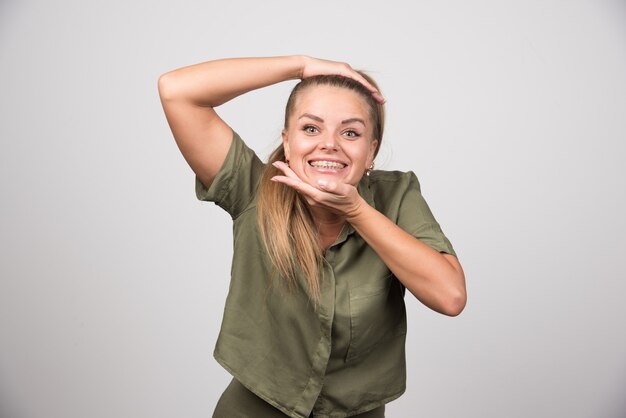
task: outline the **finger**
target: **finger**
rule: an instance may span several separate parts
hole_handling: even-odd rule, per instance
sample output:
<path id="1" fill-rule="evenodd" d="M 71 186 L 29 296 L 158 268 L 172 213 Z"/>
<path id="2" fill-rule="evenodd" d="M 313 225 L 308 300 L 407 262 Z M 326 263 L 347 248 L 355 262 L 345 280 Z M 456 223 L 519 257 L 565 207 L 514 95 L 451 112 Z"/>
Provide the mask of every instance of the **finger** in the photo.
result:
<path id="1" fill-rule="evenodd" d="M 293 170 L 285 163 L 281 161 L 277 161 L 271 164 L 273 165 L 273 166 L 282 171 L 284 175 L 290 178 L 295 179 L 302 181 L 301 180 Z"/>
<path id="2" fill-rule="evenodd" d="M 385 104 L 386 100 L 380 93 L 381 92 L 374 92 L 372 94 L 375 100 L 380 104 Z"/>
<path id="3" fill-rule="evenodd" d="M 382 95 L 378 89 L 374 86 L 364 77 L 360 73 L 356 71 L 351 69 L 353 73 L 349 76 L 362 84 L 362 85 L 368 89 L 376 101 L 381 104 L 385 104 L 386 100 Z"/>
<path id="4" fill-rule="evenodd" d="M 330 194 L 341 197 L 345 197 L 351 194 L 351 190 L 355 187 L 348 184 L 336 182 L 332 180 L 320 179 L 317 182 L 319 189 Z"/>
<path id="5" fill-rule="evenodd" d="M 357 71 L 352 68 L 349 63 L 314 59 L 313 62 L 325 64 L 324 66 L 317 69 L 309 72 L 306 67 L 304 68 L 302 78 L 318 74 L 337 74 L 354 79 L 366 87 L 370 92 L 375 100 L 380 104 L 384 104 L 386 101 L 378 89 L 374 86 Z"/>
<path id="6" fill-rule="evenodd" d="M 286 176 L 275 176 L 270 179 L 273 181 L 282 183 L 292 188 L 301 193 L 312 197 L 313 198 L 317 198 L 322 192 L 318 189 L 302 181 L 298 178 L 293 178 Z"/>
<path id="7" fill-rule="evenodd" d="M 324 179 L 320 179 L 316 181 L 320 189 L 327 192 L 333 193 L 336 188 L 336 183 L 332 181 L 329 181 Z"/>
<path id="8" fill-rule="evenodd" d="M 340 69 L 337 74 L 353 79 L 357 81 L 369 90 L 376 100 L 381 104 L 385 102 L 384 98 L 377 88 L 373 85 L 362 75 L 349 64 L 344 62 L 339 63 L 333 63 L 340 65 Z"/>

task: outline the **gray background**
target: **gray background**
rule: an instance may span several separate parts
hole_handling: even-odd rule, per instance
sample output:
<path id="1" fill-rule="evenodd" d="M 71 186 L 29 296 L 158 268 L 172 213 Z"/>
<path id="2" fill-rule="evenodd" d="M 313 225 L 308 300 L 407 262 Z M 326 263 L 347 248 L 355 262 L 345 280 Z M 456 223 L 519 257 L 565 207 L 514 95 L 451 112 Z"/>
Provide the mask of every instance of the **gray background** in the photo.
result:
<path id="1" fill-rule="evenodd" d="M 457 249 L 467 274 L 470 304 L 458 319 L 439 316 L 409 298 L 408 393 L 388 406 L 388 417 L 515 417 L 622 418 L 626 416 L 626 336 L 624 252 L 626 200 L 626 4 L 622 1 L 420 1 L 416 2 L 334 1 L 299 2 L 291 1 L 61 1 L 3 0 L 0 4 L 0 275 L 0 418 L 208 418 L 229 377 L 211 357 L 228 286 L 231 228 L 228 216 L 213 205 L 195 201 L 192 174 L 174 144 L 158 101 L 156 82 L 161 72 L 218 57 L 279 55 L 297 53 L 342 60 L 369 71 L 379 81 L 388 100 L 388 130 L 377 167 L 415 171 L 433 211 Z M 293 82 L 245 95 L 218 111 L 264 158 L 278 140 L 286 96 Z"/>

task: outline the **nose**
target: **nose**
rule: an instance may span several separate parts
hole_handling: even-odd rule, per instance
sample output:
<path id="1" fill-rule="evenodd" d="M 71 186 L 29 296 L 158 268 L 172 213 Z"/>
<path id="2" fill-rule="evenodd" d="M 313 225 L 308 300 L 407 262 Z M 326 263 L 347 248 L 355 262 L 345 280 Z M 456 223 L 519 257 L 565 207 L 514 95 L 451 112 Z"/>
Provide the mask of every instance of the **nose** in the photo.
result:
<path id="1" fill-rule="evenodd" d="M 337 150 L 338 148 L 338 144 L 336 139 L 334 135 L 325 135 L 320 144 L 320 148 L 326 150 Z"/>

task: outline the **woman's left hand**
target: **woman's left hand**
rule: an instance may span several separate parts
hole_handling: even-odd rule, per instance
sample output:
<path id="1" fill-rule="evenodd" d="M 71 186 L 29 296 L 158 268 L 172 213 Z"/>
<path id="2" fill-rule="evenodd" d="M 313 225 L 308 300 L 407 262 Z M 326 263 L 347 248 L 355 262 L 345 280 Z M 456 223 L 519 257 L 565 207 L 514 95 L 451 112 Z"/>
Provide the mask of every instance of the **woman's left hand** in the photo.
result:
<path id="1" fill-rule="evenodd" d="M 302 180 L 283 162 L 278 161 L 272 164 L 284 174 L 275 176 L 271 179 L 291 187 L 304 196 L 311 206 L 327 208 L 345 217 L 359 234 L 378 255 L 405 287 L 423 303 L 434 310 L 450 316 L 458 315 L 464 308 L 466 301 L 465 279 L 462 268 L 455 256 L 438 252 L 408 233 L 367 203 L 358 193 L 357 189 L 352 185 L 329 180 L 319 180 L 316 187 Z"/>
<path id="2" fill-rule="evenodd" d="M 272 177 L 273 181 L 282 183 L 294 189 L 304 197 L 311 206 L 316 207 L 322 207 L 330 210 L 349 219 L 357 214 L 362 205 L 367 204 L 359 194 L 355 186 L 350 184 L 342 183 L 331 180 L 318 179 L 316 187 L 300 179 L 297 175 L 288 165 L 281 161 L 273 162 L 274 166 L 285 174 Z"/>

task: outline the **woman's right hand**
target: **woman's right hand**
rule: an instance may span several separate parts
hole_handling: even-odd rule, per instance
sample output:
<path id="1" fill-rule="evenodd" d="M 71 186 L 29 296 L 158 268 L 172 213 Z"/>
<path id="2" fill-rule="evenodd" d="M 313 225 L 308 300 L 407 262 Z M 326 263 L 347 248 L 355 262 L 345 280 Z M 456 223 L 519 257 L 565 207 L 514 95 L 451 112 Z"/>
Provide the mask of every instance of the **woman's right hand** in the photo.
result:
<path id="1" fill-rule="evenodd" d="M 378 102 L 383 104 L 384 100 L 376 88 L 348 64 L 299 55 L 280 57 L 220 59 L 181 68 L 162 75 L 159 80 L 159 93 L 168 122 L 181 152 L 202 183 L 208 188 L 224 162 L 232 141 L 233 134 L 231 128 L 219 117 L 214 108 L 246 92 L 284 81 L 324 74 L 337 74 L 352 78 L 363 84 Z"/>
<path id="2" fill-rule="evenodd" d="M 355 70 L 347 63 L 315 58 L 307 56 L 303 56 L 303 67 L 301 75 L 302 79 L 317 75 L 339 75 L 351 78 L 364 85 L 372 94 L 376 101 L 382 104 L 386 101 L 377 88 L 367 81 L 359 72 Z"/>

